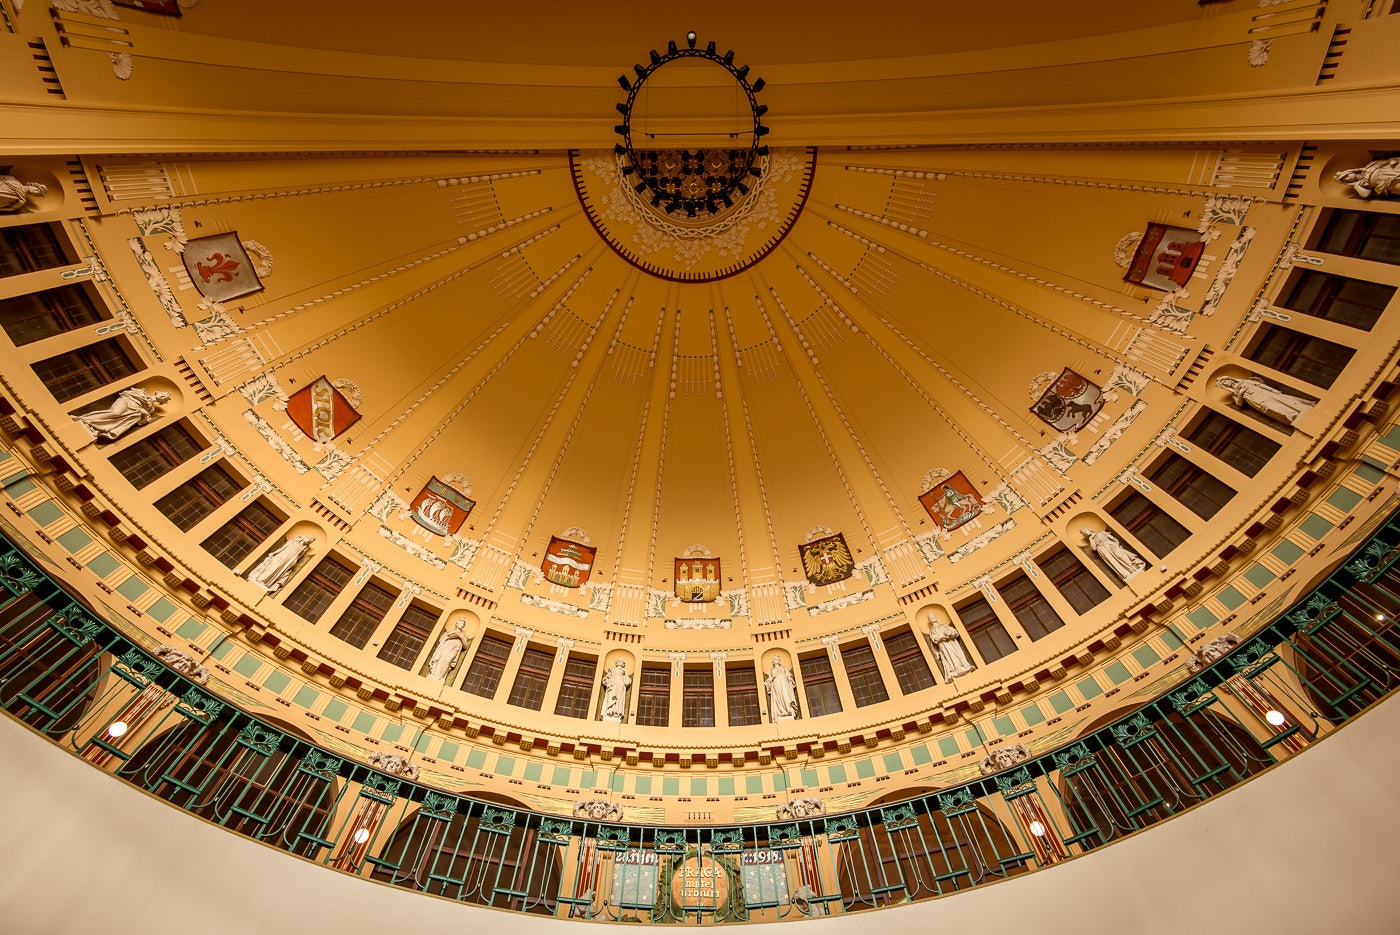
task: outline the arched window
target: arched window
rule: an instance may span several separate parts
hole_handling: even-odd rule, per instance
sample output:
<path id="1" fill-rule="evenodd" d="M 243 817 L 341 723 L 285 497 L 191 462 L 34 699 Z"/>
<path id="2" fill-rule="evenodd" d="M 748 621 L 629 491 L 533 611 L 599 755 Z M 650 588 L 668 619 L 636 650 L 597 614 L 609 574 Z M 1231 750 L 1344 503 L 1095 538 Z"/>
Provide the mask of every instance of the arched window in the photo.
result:
<path id="1" fill-rule="evenodd" d="M 299 855 L 313 857 L 324 844 L 335 797 L 335 762 L 297 740 L 311 740 L 294 726 L 270 719 L 266 724 L 239 718 L 234 724 L 223 723 L 183 701 L 176 707 L 187 723 L 149 738 L 116 773 L 155 795 L 229 829 Z"/>
<path id="2" fill-rule="evenodd" d="M 1326 621 L 1310 633 L 1300 633 L 1292 639 L 1298 675 L 1318 713 L 1329 720 L 1340 721 L 1360 712 L 1400 684 L 1400 635 L 1395 626 L 1396 615 L 1400 613 L 1400 577 L 1389 571 L 1372 583 L 1358 582 L 1337 600 L 1338 612 L 1326 615 Z"/>
<path id="3" fill-rule="evenodd" d="M 14 596 L 0 606 L 0 704 L 22 722 L 53 737 L 62 737 L 78 723 L 89 705 L 105 668 L 101 647 L 93 641 L 94 629 L 85 625 L 85 612 L 74 604 L 61 610 L 31 591 Z"/>
<path id="4" fill-rule="evenodd" d="M 1058 792 L 1071 825 L 1066 840 L 1088 849 L 1160 821 L 1240 782 L 1275 762 L 1249 731 L 1225 717 L 1201 707 L 1188 714 L 1172 713 L 1164 720 L 1153 722 L 1143 713 L 1127 717 L 1120 711 L 1094 722 L 1081 732 L 1081 738 L 1094 733 L 1101 727 L 1118 722 L 1111 730 L 1112 742 L 1095 751 L 1087 745 L 1072 745 L 1055 759 L 1062 772 Z"/>
<path id="5" fill-rule="evenodd" d="M 1030 855 L 1017 845 L 997 817 L 983 805 L 974 801 L 943 807 L 931 788 L 901 790 L 876 798 L 861 816 L 869 816 L 869 822 L 860 822 L 859 836 L 842 844 L 836 858 L 843 910 L 850 912 L 940 895 L 1024 872 Z"/>
<path id="6" fill-rule="evenodd" d="M 375 878 L 397 885 L 475 904 L 553 915 L 558 907 L 563 843 L 539 835 L 535 827 L 526 827 L 516 811 L 528 807 L 503 795 L 479 794 L 486 802 L 440 796 L 430 805 L 424 804 L 398 827 L 379 856 L 372 860 Z"/>

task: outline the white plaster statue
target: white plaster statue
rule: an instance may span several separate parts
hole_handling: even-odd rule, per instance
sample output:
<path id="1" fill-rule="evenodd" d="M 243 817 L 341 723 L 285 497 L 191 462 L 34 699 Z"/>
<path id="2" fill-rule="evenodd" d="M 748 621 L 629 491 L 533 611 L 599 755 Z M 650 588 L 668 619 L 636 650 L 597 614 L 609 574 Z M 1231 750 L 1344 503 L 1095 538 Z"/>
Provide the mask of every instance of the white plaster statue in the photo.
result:
<path id="1" fill-rule="evenodd" d="M 1221 377 L 1216 379 L 1215 384 L 1230 393 L 1234 403 L 1238 406 L 1251 408 L 1275 420 L 1292 426 L 1315 406 L 1315 401 L 1292 395 L 1275 388 L 1254 377 L 1241 378 Z"/>
<path id="2" fill-rule="evenodd" d="M 617 660 L 604 674 L 602 684 L 604 694 L 601 715 L 602 721 L 619 722 L 625 721 L 627 691 L 632 681 L 622 660 Z"/>
<path id="3" fill-rule="evenodd" d="M 314 541 L 314 537 L 307 535 L 299 535 L 286 540 L 281 546 L 266 555 L 256 566 L 246 573 L 245 579 L 262 587 L 269 593 L 273 593 L 281 589 L 291 577 L 296 567 Z"/>
<path id="4" fill-rule="evenodd" d="M 972 672 L 976 668 L 968 657 L 961 643 L 958 631 L 950 625 L 939 621 L 931 611 L 926 614 L 930 625 L 929 637 L 945 681 L 952 680 Z"/>
<path id="5" fill-rule="evenodd" d="M 1089 528 L 1081 528 L 1081 532 L 1085 537 L 1089 546 L 1110 568 L 1117 576 L 1125 582 L 1146 570 L 1146 562 L 1140 557 L 1124 546 L 1113 533 L 1107 530 L 1096 531 Z"/>
<path id="6" fill-rule="evenodd" d="M 47 186 L 39 183 L 27 183 L 11 175 L 0 175 L 0 213 L 5 214 L 17 213 L 27 207 L 29 196 L 41 196 L 47 193 Z"/>
<path id="7" fill-rule="evenodd" d="M 140 387 L 134 387 L 120 392 L 107 408 L 74 416 L 96 439 L 115 440 L 133 427 L 148 424 L 154 417 L 158 407 L 169 402 L 172 398 L 170 394 L 162 391 L 150 394 Z"/>
<path id="8" fill-rule="evenodd" d="M 458 619 L 451 629 L 444 630 L 428 662 L 428 677 L 444 683 L 466 649 L 466 640 L 462 632 L 464 622 Z"/>
<path id="9" fill-rule="evenodd" d="M 790 671 L 783 666 L 778 655 L 773 655 L 771 659 L 771 669 L 764 682 L 769 698 L 769 712 L 771 721 L 776 722 L 795 719 L 798 715 L 795 681 Z"/>
<path id="10" fill-rule="evenodd" d="M 1373 196 L 1388 197 L 1400 197 L 1400 156 L 1387 159 L 1375 160 L 1362 167 L 1339 171 L 1335 176 L 1336 181 L 1350 186 L 1360 198 L 1369 198 Z"/>

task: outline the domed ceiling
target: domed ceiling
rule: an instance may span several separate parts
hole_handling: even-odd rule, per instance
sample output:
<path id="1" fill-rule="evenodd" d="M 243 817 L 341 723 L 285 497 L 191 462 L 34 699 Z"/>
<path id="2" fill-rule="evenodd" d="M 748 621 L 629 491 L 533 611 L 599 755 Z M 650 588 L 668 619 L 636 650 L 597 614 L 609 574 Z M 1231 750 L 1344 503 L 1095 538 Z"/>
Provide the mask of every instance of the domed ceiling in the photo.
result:
<path id="1" fill-rule="evenodd" d="M 485 631 L 581 648 L 704 665 L 713 657 L 759 660 L 771 645 L 788 666 L 830 644 L 956 619 L 955 607 L 1013 575 L 1039 576 L 1036 559 L 1066 546 L 1110 597 L 1040 640 L 1017 633 L 1012 651 L 930 696 L 873 706 L 852 728 L 918 718 L 959 701 L 1034 689 L 1035 677 L 1141 628 L 1145 602 L 1202 577 L 1308 460 L 1343 408 L 1339 397 L 1289 425 L 1241 405 L 1215 380 L 1258 370 L 1244 355 L 1252 310 L 1277 286 L 1278 258 L 1300 215 L 1282 200 L 1303 148 L 1275 126 L 1240 130 L 1255 88 L 1314 80 L 1318 45 L 1301 13 L 1278 30 L 1267 69 L 1250 63 L 1252 11 L 1208 11 L 1186 1 L 1139 7 L 1101 1 L 1065 18 L 1032 4 L 992 29 L 981 11 L 911 11 L 872 34 L 853 7 L 783 25 L 713 8 L 672 35 L 587 19 L 537 33 L 499 11 L 456 12 L 437 25 L 396 21 L 367 39 L 364 3 L 327 22 L 268 3 L 202 4 L 188 12 L 180 53 L 146 20 L 131 26 L 138 50 L 128 109 L 111 107 L 109 152 L 82 158 L 103 210 L 81 227 L 130 343 L 159 361 L 140 385 L 176 394 L 161 416 L 184 417 L 265 501 L 290 518 L 275 538 L 227 571 L 140 501 L 94 445 L 80 457 L 100 488 L 166 555 L 179 556 L 298 655 L 418 698 L 435 691 L 447 710 L 487 704 L 351 649 L 240 577 L 284 537 L 310 534 L 316 559 L 335 552 L 394 591 Z M 691 28 L 764 78 L 768 149 L 735 205 L 696 220 L 655 210 L 614 147 L 621 76 Z M 1110 516 L 1113 501 L 1153 487 L 1141 475 L 1199 412 L 1222 412 L 1281 446 L 1266 484 L 1222 463 L 1208 468 L 1239 492 L 1208 523 L 1159 489 L 1152 499 L 1192 535 L 1161 560 Z M 655 166 L 679 165 L 748 108 L 723 80 L 683 71 L 648 101 Z M 1178 126 L 1149 60 L 1173 72 L 1173 96 L 1214 92 L 1223 103 Z M 1114 530 L 1145 570 L 1131 574 L 1096 555 L 1082 531 Z M 584 728 L 496 705 L 519 733 Z M 115 82 L 104 58 L 85 54 L 93 68 L 67 90 Z M 1209 143 L 1213 120 L 1256 142 Z M 1275 384 L 1315 401 L 1325 390 L 1283 376 Z M 236 60 L 244 42 L 268 56 L 259 69 Z"/>

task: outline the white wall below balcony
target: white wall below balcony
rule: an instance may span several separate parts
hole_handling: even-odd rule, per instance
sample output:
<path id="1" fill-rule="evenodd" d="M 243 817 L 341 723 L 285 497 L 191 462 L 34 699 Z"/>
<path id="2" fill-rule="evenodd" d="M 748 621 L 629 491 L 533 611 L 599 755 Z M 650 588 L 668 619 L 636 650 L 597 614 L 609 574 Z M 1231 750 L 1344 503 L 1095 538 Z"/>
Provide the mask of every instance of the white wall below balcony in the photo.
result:
<path id="1" fill-rule="evenodd" d="M 1038 935 L 1268 932 L 1272 935 L 1341 931 L 1364 934 L 1396 931 L 1393 842 L 1400 839 L 1400 699 L 1391 699 L 1293 762 L 1185 815 L 1137 837 L 1053 869 L 947 898 L 905 907 L 795 924 L 810 935 L 890 932 L 1034 932 Z M 510 930 L 515 935 L 568 935 L 586 924 L 471 907 L 341 875 L 223 831 L 111 778 L 0 715 L 0 853 L 6 855 L 0 881 L 0 931 L 23 935 L 102 932 L 116 935 L 267 935 L 425 933 Z"/>

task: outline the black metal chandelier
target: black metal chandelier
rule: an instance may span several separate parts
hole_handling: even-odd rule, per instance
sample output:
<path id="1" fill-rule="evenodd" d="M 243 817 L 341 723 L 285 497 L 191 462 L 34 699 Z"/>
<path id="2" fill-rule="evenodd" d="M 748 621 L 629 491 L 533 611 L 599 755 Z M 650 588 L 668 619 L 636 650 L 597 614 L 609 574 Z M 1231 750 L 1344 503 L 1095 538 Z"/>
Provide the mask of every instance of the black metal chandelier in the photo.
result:
<path id="1" fill-rule="evenodd" d="M 681 210 L 692 219 L 703 211 L 714 215 L 733 206 L 735 200 L 749 193 L 749 181 L 763 174 L 757 160 L 768 155 L 768 147 L 761 141 L 770 131 L 761 121 L 768 108 L 756 100 L 765 83 L 762 78 L 749 81 L 750 65 L 735 66 L 733 50 L 719 54 L 713 41 L 698 49 L 696 32 L 686 34 L 686 47 L 681 49 L 673 39 L 664 54 L 651 49 L 648 64 L 634 64 L 635 80 L 624 73 L 617 80 L 627 94 L 627 100 L 616 105 L 623 118 L 614 130 L 623 140 L 613 150 L 623 158 L 622 173 L 640 196 L 649 196 L 652 206 L 671 214 Z M 698 150 L 637 148 L 634 144 L 632 117 L 638 94 L 656 70 L 681 58 L 700 58 L 724 68 L 741 88 L 750 106 L 753 129 L 730 134 L 734 139 L 749 134 L 748 145 L 731 148 Z"/>

